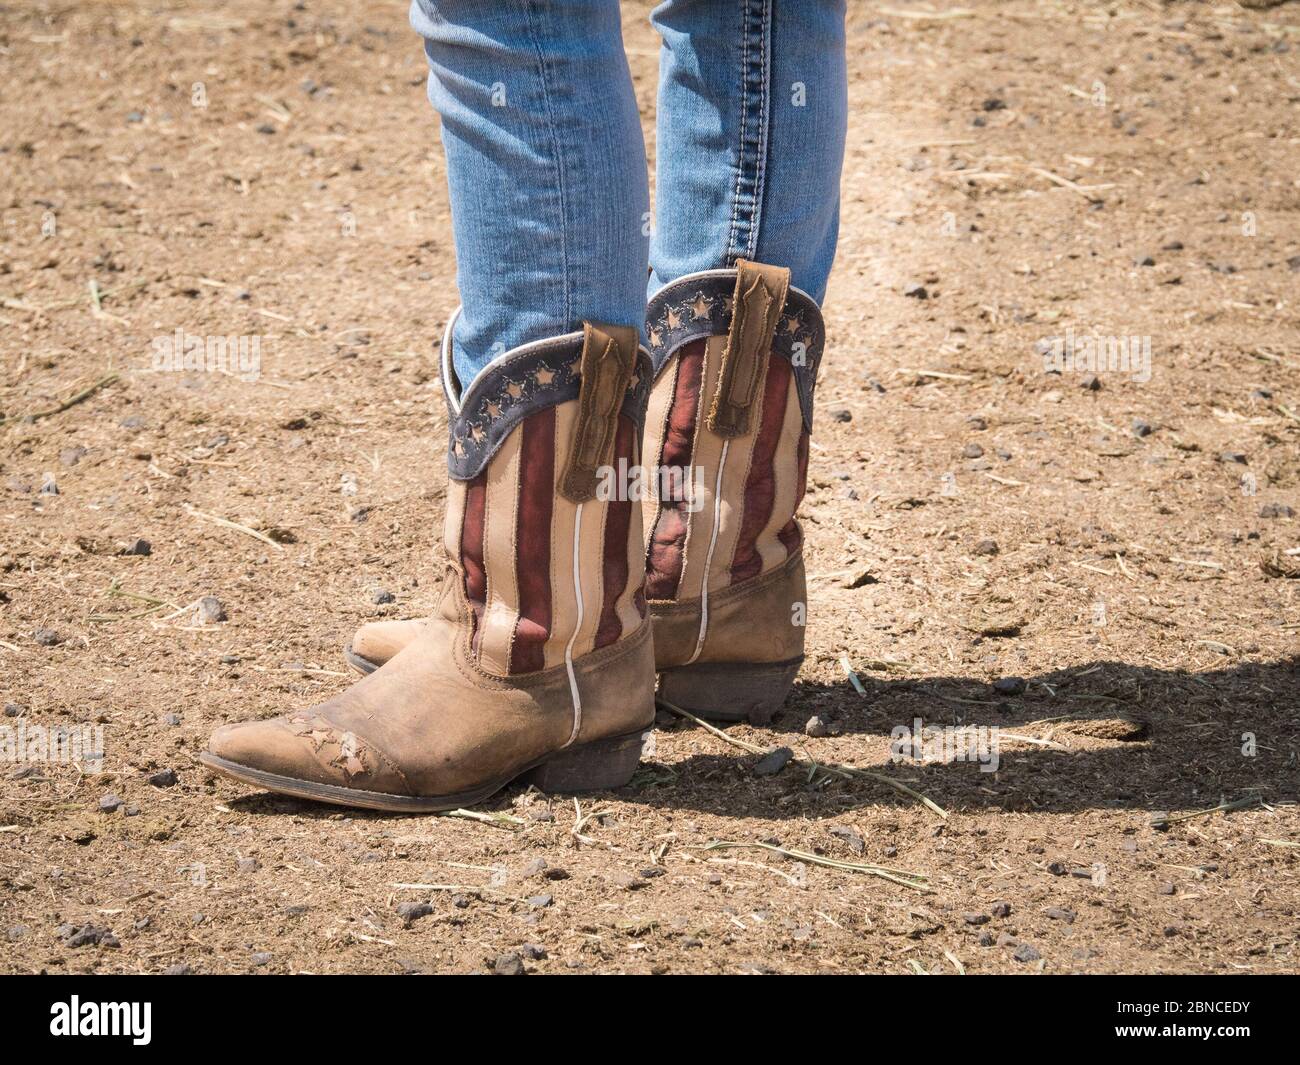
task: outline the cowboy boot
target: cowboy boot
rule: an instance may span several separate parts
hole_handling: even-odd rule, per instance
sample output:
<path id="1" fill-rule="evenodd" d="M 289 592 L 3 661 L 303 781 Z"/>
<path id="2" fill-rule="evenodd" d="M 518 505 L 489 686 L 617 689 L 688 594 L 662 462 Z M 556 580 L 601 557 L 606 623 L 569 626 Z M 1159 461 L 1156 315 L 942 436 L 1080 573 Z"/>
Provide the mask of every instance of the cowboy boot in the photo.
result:
<path id="1" fill-rule="evenodd" d="M 824 342 L 822 316 L 815 300 L 789 285 L 789 271 L 741 261 L 735 270 L 714 270 L 686 276 L 663 288 L 648 305 L 647 328 L 655 374 L 643 452 L 659 491 L 644 502 L 644 524 L 650 539 L 646 559 L 648 599 L 655 632 L 655 654 L 663 698 L 705 718 L 767 722 L 783 702 L 802 663 L 806 607 L 801 528 L 794 515 L 805 491 L 815 380 Z M 420 632 L 423 619 L 366 623 L 358 629 L 344 654 L 358 672 L 373 671 Z"/>
<path id="2" fill-rule="evenodd" d="M 643 589 L 643 545 L 639 509 L 628 499 L 597 497 L 603 469 L 636 461 L 651 367 L 633 328 L 585 324 L 584 331 L 525 345 L 497 357 L 460 393 L 444 340 L 443 378 L 450 414 L 449 481 L 444 538 L 449 568 L 432 615 L 385 665 L 336 697 L 301 713 L 218 728 L 200 760 L 221 773 L 270 790 L 339 804 L 397 811 L 430 812 L 475 804 L 516 779 L 548 791 L 615 788 L 628 782 L 640 761 L 641 737 L 654 718 L 654 661 Z"/>
<path id="3" fill-rule="evenodd" d="M 659 498 L 645 500 L 647 596 L 654 625 L 655 656 L 662 699 L 706 718 L 766 723 L 783 704 L 803 661 L 806 609 L 802 530 L 795 514 L 805 492 L 815 379 L 824 341 L 823 319 L 815 300 L 789 284 L 789 270 L 740 260 L 735 269 L 713 270 L 681 277 L 661 290 L 648 305 L 647 333 L 655 373 L 643 450 L 648 467 L 659 471 Z"/>

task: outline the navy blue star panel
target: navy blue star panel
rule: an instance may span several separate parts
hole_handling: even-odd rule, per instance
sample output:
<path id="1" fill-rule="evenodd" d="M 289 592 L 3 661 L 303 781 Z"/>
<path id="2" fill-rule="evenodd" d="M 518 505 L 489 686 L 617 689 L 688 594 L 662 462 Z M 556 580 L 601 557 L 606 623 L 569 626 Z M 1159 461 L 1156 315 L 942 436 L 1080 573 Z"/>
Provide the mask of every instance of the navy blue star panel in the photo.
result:
<path id="1" fill-rule="evenodd" d="M 647 310 L 646 335 L 656 377 L 674 353 L 684 345 L 700 338 L 727 335 L 731 326 L 736 278 L 735 270 L 719 270 L 687 276 L 666 286 L 651 300 Z M 810 297 L 791 287 L 775 334 L 772 351 L 791 362 L 805 427 L 811 433 L 814 393 L 818 368 L 825 344 L 825 329 L 820 309 Z"/>
<path id="2" fill-rule="evenodd" d="M 512 430 L 524 418 L 547 407 L 579 399 L 581 380 L 579 369 L 584 335 L 579 332 L 523 346 L 495 360 L 476 377 L 461 399 L 461 412 L 451 417 L 448 459 L 450 477 L 464 481 L 476 477 Z M 644 419 L 652 372 L 650 357 L 643 347 L 638 349 L 636 369 L 623 402 L 622 413 L 633 420 L 639 432 Z"/>

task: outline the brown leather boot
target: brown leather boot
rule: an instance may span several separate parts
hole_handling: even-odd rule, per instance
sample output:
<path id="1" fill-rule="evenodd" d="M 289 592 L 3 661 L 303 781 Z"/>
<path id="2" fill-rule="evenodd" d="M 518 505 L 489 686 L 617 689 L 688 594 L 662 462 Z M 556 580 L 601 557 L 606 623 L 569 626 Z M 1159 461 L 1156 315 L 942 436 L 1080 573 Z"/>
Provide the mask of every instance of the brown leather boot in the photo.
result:
<path id="1" fill-rule="evenodd" d="M 438 811 L 477 803 L 513 780 L 526 780 L 546 791 L 613 788 L 627 783 L 638 765 L 642 734 L 653 722 L 655 676 L 645 596 L 640 510 L 633 502 L 597 498 L 598 470 L 639 460 L 639 440 L 650 378 L 650 363 L 631 328 L 587 324 L 581 332 L 523 346 L 494 359 L 460 396 L 445 343 L 443 374 L 451 423 L 445 543 L 450 562 L 435 612 L 385 665 L 324 704 L 284 717 L 225 726 L 214 732 L 202 763 L 236 779 L 278 792 L 347 805 L 398 811 Z"/>
<path id="2" fill-rule="evenodd" d="M 666 474 L 701 483 L 695 499 L 647 499 L 643 514 L 648 535 L 646 592 L 654 625 L 655 655 L 663 699 L 705 717 L 766 723 L 785 700 L 803 660 L 807 603 L 801 529 L 795 514 L 805 492 L 815 381 L 825 336 L 820 309 L 810 297 L 789 285 L 789 270 L 742 261 L 735 268 L 683 276 L 656 294 L 648 309 L 646 330 L 656 374 L 646 421 L 645 462 Z"/>
<path id="3" fill-rule="evenodd" d="M 742 262 L 733 270 L 713 270 L 683 277 L 658 293 L 648 308 L 647 325 L 655 376 L 643 452 L 647 464 L 677 484 L 701 484 L 702 491 L 659 493 L 677 498 L 648 499 L 643 507 L 647 535 L 647 592 L 655 633 L 655 656 L 663 698 L 706 718 L 767 722 L 787 696 L 803 657 L 806 604 L 801 528 L 794 515 L 805 491 L 815 380 L 825 338 L 820 309 L 809 296 L 789 286 L 788 270 Z M 359 628 L 345 654 L 359 672 L 373 671 L 420 632 L 424 620 L 371 622 Z"/>

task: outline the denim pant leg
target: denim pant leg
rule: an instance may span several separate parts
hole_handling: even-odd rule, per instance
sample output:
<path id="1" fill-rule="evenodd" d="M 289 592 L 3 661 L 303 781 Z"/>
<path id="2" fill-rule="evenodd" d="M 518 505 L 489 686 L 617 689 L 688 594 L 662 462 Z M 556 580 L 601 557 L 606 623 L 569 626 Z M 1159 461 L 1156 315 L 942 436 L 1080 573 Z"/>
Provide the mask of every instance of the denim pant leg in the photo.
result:
<path id="1" fill-rule="evenodd" d="M 623 45 L 618 0 L 412 0 L 410 22 L 426 41 L 430 99 L 441 118 L 458 266 L 457 281 L 463 306 L 454 334 L 455 369 L 465 385 L 491 358 L 521 344 L 575 330 L 583 319 L 639 327 L 643 322 L 648 248 L 643 229 L 649 202 L 645 149 Z"/>
<path id="2" fill-rule="evenodd" d="M 730 266 L 738 257 L 791 268 L 793 283 L 821 303 L 834 256 L 838 232 L 840 178 L 847 124 L 847 88 L 843 0 L 668 0 L 654 9 L 651 20 L 662 36 L 657 134 L 656 219 L 650 250 L 650 294 L 687 273 Z"/>

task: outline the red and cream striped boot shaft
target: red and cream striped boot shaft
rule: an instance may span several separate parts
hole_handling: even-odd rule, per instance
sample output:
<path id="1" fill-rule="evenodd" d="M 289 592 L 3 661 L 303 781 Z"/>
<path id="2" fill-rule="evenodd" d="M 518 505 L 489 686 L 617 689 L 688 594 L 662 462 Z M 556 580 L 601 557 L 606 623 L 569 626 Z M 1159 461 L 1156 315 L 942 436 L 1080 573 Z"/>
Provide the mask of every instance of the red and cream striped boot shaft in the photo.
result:
<path id="1" fill-rule="evenodd" d="M 806 602 L 801 528 L 795 515 L 805 490 L 817 366 L 825 342 L 818 304 L 789 283 L 789 270 L 742 261 L 735 268 L 688 275 L 661 289 L 648 307 L 647 334 L 655 374 L 646 421 L 645 462 L 658 472 L 659 497 L 643 504 L 647 531 L 646 592 L 654 625 L 655 653 L 662 698 L 695 713 L 716 719 L 767 722 L 784 701 L 803 660 Z"/>
<path id="2" fill-rule="evenodd" d="M 598 499 L 598 481 L 606 469 L 637 465 L 649 365 L 632 329 L 619 330 L 619 343 L 612 340 L 613 327 L 588 325 L 581 349 L 569 338 L 534 345 L 489 364 L 466 392 L 455 411 L 448 461 L 450 471 L 443 545 L 463 571 L 466 603 L 473 615 L 473 659 L 485 671 L 504 676 L 547 670 L 611 645 L 641 628 L 646 618 L 640 514 L 627 498 Z M 579 393 L 580 377 L 592 386 Z M 617 395 L 622 408 L 609 407 Z"/>
<path id="3" fill-rule="evenodd" d="M 449 477 L 444 539 L 450 563 L 433 615 L 409 629 L 398 651 L 351 688 L 319 706 L 292 715 L 218 728 L 201 760 L 213 769 L 259 787 L 330 802 L 389 810 L 432 811 L 474 804 L 517 778 L 549 791 L 618 787 L 630 780 L 639 760 L 642 733 L 653 723 L 655 672 L 644 585 L 642 517 L 634 500 L 598 490 L 608 468 L 636 465 L 651 366 L 632 328 L 586 324 L 583 331 L 520 347 L 496 358 L 460 393 L 445 342 L 443 375 L 450 415 Z"/>

